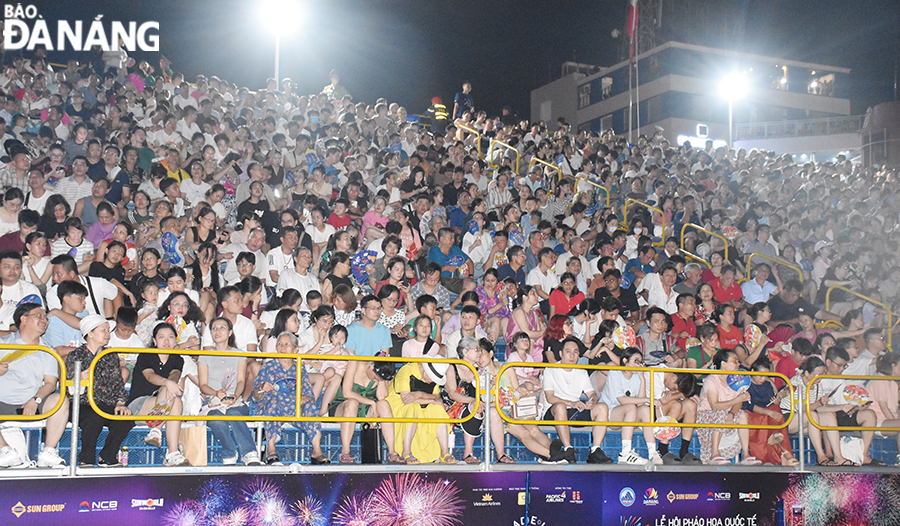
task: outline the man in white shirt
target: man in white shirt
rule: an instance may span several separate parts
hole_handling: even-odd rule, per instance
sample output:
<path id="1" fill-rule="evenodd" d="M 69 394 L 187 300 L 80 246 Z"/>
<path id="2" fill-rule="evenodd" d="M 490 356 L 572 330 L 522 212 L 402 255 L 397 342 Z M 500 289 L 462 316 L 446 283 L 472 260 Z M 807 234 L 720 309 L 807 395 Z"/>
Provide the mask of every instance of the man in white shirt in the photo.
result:
<path id="1" fill-rule="evenodd" d="M 56 192 L 60 194 L 65 198 L 67 202 L 73 205 L 83 198 L 91 196 L 94 182 L 87 177 L 88 162 L 86 157 L 79 155 L 74 158 L 72 162 L 72 175 L 61 179 L 56 186 Z"/>
<path id="2" fill-rule="evenodd" d="M 253 275 L 265 280 L 268 276 L 267 267 L 267 260 L 261 249 L 265 242 L 265 233 L 260 227 L 252 231 L 246 244 L 242 243 L 231 243 L 221 250 L 221 254 L 226 255 L 231 254 L 228 258 L 223 276 L 228 284 L 233 284 L 237 282 L 241 279 L 237 266 L 237 257 L 240 252 L 249 252 L 255 254 L 256 260 Z"/>
<path id="3" fill-rule="evenodd" d="M 674 264 L 667 262 L 661 266 L 658 272 L 646 274 L 636 291 L 639 294 L 644 291 L 648 291 L 646 303 L 650 307 L 659 307 L 671 315 L 677 312 L 676 298 L 678 294 L 674 289 L 675 282 L 677 281 L 677 271 Z"/>
<path id="4" fill-rule="evenodd" d="M 590 272 L 590 264 L 585 256 L 587 245 L 580 237 L 571 238 L 570 245 L 570 250 L 564 253 L 558 257 L 555 268 L 556 274 L 558 276 L 567 271 L 568 261 L 573 258 L 580 260 L 581 264 L 581 271 L 580 276 L 588 285 L 593 276 Z"/>
<path id="5" fill-rule="evenodd" d="M 552 248 L 543 247 L 538 253 L 539 264 L 529 272 L 526 278 L 526 284 L 533 286 L 539 297 L 543 300 L 548 300 L 549 296 L 553 289 L 559 285 L 559 281 L 556 275 L 551 269 L 556 261 L 556 255 Z"/>
<path id="6" fill-rule="evenodd" d="M 89 314 L 98 314 L 106 318 L 110 318 L 114 315 L 113 301 L 119 292 L 116 286 L 104 279 L 95 277 L 79 276 L 74 258 L 66 253 L 51 259 L 53 286 L 47 291 L 47 303 L 48 309 L 61 309 L 61 303 L 57 294 L 58 283 L 69 280 L 78 281 L 88 289 L 88 294 L 85 311 L 78 316 L 83 317 Z"/>
<path id="7" fill-rule="evenodd" d="M 301 246 L 296 248 L 294 252 L 295 267 L 292 269 L 288 269 L 281 273 L 277 285 L 277 293 L 280 297 L 286 289 L 294 289 L 301 293 L 303 300 L 301 309 L 308 309 L 307 300 L 307 295 L 309 291 L 314 290 L 321 292 L 319 280 L 309 270 L 312 263 L 312 255 L 309 249 Z"/>
<path id="8" fill-rule="evenodd" d="M 267 265 L 266 284 L 270 287 L 276 287 L 279 281 L 279 277 L 284 271 L 292 269 L 294 266 L 293 252 L 297 245 L 299 240 L 298 229 L 294 226 L 287 226 L 282 229 L 280 237 L 281 239 L 281 246 L 271 249 L 266 256 L 267 260 Z"/>
<path id="9" fill-rule="evenodd" d="M 241 314 L 243 310 L 242 296 L 238 288 L 234 286 L 225 286 L 218 292 L 218 300 L 222 310 L 222 316 L 228 319 L 232 324 L 236 348 L 242 351 L 256 352 L 258 347 L 258 339 L 256 327 L 252 321 Z M 208 326 L 204 326 L 202 341 L 202 347 L 212 346 L 214 343 Z"/>
<path id="10" fill-rule="evenodd" d="M 22 256 L 19 252 L 12 250 L 0 251 L 0 283 L 2 283 L 2 305 L 0 305 L 0 336 L 9 335 L 14 311 L 21 300 L 30 296 L 29 302 L 41 304 L 40 293 L 36 286 L 21 279 L 22 271 Z"/>

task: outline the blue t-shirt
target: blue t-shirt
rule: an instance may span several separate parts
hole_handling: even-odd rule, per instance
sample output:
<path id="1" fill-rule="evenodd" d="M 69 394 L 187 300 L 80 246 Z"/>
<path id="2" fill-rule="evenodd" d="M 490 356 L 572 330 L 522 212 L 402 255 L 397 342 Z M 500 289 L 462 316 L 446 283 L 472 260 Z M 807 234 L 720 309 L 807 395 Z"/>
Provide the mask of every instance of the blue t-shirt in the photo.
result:
<path id="1" fill-rule="evenodd" d="M 43 338 L 47 345 L 54 349 L 59 346 L 69 346 L 76 347 L 82 344 L 84 340 L 81 331 L 70 326 L 61 319 L 55 316 L 50 316 L 48 322 L 48 326 Z"/>
<path id="2" fill-rule="evenodd" d="M 645 265 L 642 264 L 639 258 L 633 258 L 626 263 L 625 270 L 623 277 L 622 288 L 630 288 L 634 282 L 635 276 L 631 271 L 631 269 L 636 268 L 643 271 L 645 274 L 652 273 L 656 270 L 654 268 L 651 264 Z"/>
<path id="3" fill-rule="evenodd" d="M 355 321 L 347 327 L 348 334 L 346 348 L 353 350 L 356 356 L 374 356 L 385 349 L 389 349 L 393 346 L 390 331 L 384 324 L 376 323 L 374 328 L 370 330 L 363 326 L 359 321 Z"/>
<path id="4" fill-rule="evenodd" d="M 437 263 L 442 267 L 448 265 L 453 265 L 457 267 L 463 266 L 470 258 L 456 245 L 451 246 L 449 254 L 444 254 L 438 245 L 434 245 L 428 252 L 428 261 Z M 442 277 L 452 277 L 454 273 L 444 271 L 440 272 Z"/>

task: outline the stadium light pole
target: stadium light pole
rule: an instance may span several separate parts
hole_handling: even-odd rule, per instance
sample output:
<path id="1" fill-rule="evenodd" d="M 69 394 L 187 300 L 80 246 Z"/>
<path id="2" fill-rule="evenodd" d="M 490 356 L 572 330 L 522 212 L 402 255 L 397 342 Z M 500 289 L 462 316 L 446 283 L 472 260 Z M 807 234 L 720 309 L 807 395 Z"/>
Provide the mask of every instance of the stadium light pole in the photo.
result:
<path id="1" fill-rule="evenodd" d="M 746 95 L 747 89 L 747 79 L 742 75 L 734 73 L 723 78 L 720 84 L 720 93 L 728 102 L 728 145 L 729 149 L 733 148 L 734 127 L 733 126 L 733 105 L 736 100 L 740 100 Z"/>
<path id="2" fill-rule="evenodd" d="M 262 6 L 263 23 L 275 33 L 274 78 L 278 87 L 280 87 L 279 67 L 280 59 L 280 41 L 282 36 L 286 34 L 297 24 L 300 13 L 300 6 L 298 0 L 267 0 Z"/>

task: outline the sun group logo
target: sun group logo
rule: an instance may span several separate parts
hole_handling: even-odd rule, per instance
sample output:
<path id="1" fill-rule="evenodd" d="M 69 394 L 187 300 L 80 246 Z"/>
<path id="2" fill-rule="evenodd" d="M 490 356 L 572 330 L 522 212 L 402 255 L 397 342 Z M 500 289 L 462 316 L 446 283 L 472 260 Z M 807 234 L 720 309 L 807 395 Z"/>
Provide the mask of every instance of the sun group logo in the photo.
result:
<path id="1" fill-rule="evenodd" d="M 643 504 L 647 506 L 654 506 L 658 504 L 658 493 L 656 489 L 651 487 L 647 489 L 644 493 L 644 497 Z"/>
<path id="2" fill-rule="evenodd" d="M 671 491 L 667 494 L 667 500 L 671 503 L 673 503 L 676 499 L 676 495 L 673 491 L 669 490 Z"/>
<path id="3" fill-rule="evenodd" d="M 636 498 L 635 493 L 631 487 L 625 487 L 620 491 L 619 498 L 621 504 L 626 507 L 631 507 L 634 503 Z"/>
<path id="4" fill-rule="evenodd" d="M 731 494 L 728 492 L 708 492 L 707 501 L 726 501 L 731 500 Z"/>
<path id="5" fill-rule="evenodd" d="M 14 515 L 18 518 L 22 516 L 21 515 L 25 513 L 26 509 L 24 505 L 20 502 L 17 503 L 17 504 L 13 506 L 11 510 Z"/>
<path id="6" fill-rule="evenodd" d="M 138 508 L 141 510 L 153 510 L 158 507 L 162 507 L 164 503 L 164 499 L 160 498 L 161 499 L 132 499 L 131 503 L 133 508 Z"/>
<path id="7" fill-rule="evenodd" d="M 560 503 L 565 502 L 566 497 L 566 493 L 564 490 L 562 493 L 556 494 L 547 494 L 545 498 L 545 502 L 550 503 Z"/>
<path id="8" fill-rule="evenodd" d="M 743 501 L 748 502 L 752 502 L 760 499 L 760 493 L 756 492 L 757 493 L 739 493 L 739 498 Z"/>
<path id="9" fill-rule="evenodd" d="M 20 501 L 11 508 L 11 512 L 18 518 L 26 513 L 30 514 L 37 513 L 49 513 L 62 512 L 65 508 L 65 504 L 47 504 L 25 505 Z"/>
<path id="10" fill-rule="evenodd" d="M 32 51 L 39 46 L 45 47 L 48 51 L 65 51 L 67 47 L 74 51 L 86 51 L 98 45 L 104 52 L 115 49 L 120 39 L 124 42 L 123 48 L 128 51 L 159 51 L 159 23 L 154 21 L 141 23 L 113 21 L 111 25 L 111 33 L 107 33 L 102 21 L 103 14 L 97 15 L 89 25 L 86 36 L 84 34 L 85 24 L 82 20 L 71 22 L 64 20 L 57 21 L 55 42 L 47 23 L 39 13 L 36 5 L 8 4 L 4 6 L 4 44 L 6 50 L 16 50 L 25 49 Z M 26 20 L 34 20 L 33 26 L 30 28 Z"/>

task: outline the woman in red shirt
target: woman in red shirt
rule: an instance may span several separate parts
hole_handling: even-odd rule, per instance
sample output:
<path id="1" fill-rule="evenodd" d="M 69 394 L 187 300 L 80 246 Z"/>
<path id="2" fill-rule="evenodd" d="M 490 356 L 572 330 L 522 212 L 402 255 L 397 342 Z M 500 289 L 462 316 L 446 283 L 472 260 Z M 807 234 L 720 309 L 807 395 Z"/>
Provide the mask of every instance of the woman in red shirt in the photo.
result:
<path id="1" fill-rule="evenodd" d="M 566 272 L 561 275 L 560 281 L 560 285 L 550 293 L 549 297 L 550 313 L 551 318 L 556 314 L 568 315 L 571 310 L 578 305 L 585 299 L 585 295 L 576 288 L 576 277 L 570 272 Z"/>
<path id="2" fill-rule="evenodd" d="M 743 333 L 740 328 L 734 325 L 735 317 L 734 308 L 730 305 L 718 305 L 713 314 L 713 321 L 717 324 L 721 348 L 732 350 L 738 345 L 742 345 L 744 342 Z"/>

